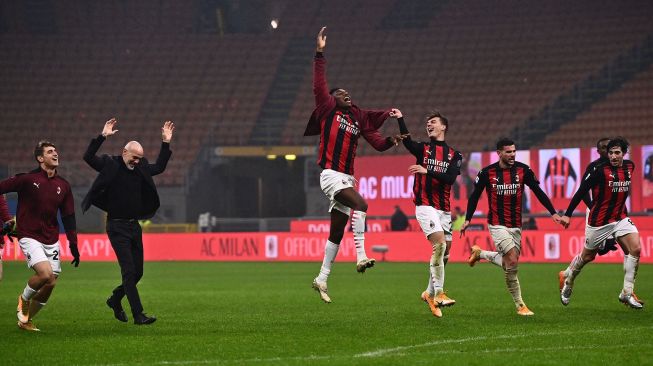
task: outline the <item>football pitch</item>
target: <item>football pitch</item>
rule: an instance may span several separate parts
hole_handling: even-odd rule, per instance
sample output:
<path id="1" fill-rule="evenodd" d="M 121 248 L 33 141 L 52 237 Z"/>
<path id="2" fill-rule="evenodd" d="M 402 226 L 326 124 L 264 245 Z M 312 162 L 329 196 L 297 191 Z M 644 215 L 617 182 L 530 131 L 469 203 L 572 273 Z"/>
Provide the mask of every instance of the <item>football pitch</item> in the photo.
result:
<path id="1" fill-rule="evenodd" d="M 524 299 L 536 316 L 529 318 L 518 317 L 499 268 L 484 262 L 471 269 L 466 264 L 452 263 L 446 267 L 446 289 L 457 305 L 444 309 L 442 319 L 434 318 L 419 297 L 427 282 L 427 263 L 380 263 L 363 275 L 356 273 L 354 263 L 335 263 L 328 288 L 334 303 L 323 304 L 310 285 L 319 268 L 320 263 L 276 263 L 146 262 L 144 280 L 138 285 L 146 313 L 157 316 L 158 321 L 150 326 L 133 326 L 127 302 L 123 302 L 130 318 L 130 323 L 119 323 L 104 302 L 119 279 L 118 264 L 82 262 L 76 270 L 67 263 L 51 299 L 34 321 L 42 332 L 26 332 L 16 327 L 16 299 L 30 273 L 23 262 L 5 262 L 4 279 L 0 284 L 0 365 L 399 365 L 461 365 L 532 364 L 541 365 L 628 364 L 637 365 L 653 363 L 653 315 L 653 265 L 640 265 L 636 288 L 638 296 L 648 302 L 643 310 L 632 310 L 619 303 L 617 297 L 622 285 L 622 265 L 588 265 L 578 279 L 570 306 L 564 307 L 559 303 L 557 273 L 565 264 L 521 264 L 519 274 Z"/>

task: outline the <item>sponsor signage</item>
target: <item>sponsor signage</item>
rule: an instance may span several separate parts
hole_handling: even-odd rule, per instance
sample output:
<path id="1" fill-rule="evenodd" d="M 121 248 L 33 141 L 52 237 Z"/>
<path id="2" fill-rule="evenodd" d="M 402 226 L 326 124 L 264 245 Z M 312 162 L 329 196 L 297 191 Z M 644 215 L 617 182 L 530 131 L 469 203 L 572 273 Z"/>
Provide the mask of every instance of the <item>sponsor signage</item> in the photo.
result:
<path id="1" fill-rule="evenodd" d="M 328 233 L 308 233 L 272 232 L 260 233 L 205 233 L 183 234 L 143 234 L 145 260 L 150 261 L 313 261 L 318 262 L 322 261 L 324 248 Z M 582 249 L 585 240 L 583 231 L 539 231 L 523 231 L 521 262 L 558 262 L 567 263 Z M 422 232 L 394 232 L 378 233 L 373 232 L 366 234 L 367 255 L 380 259 L 382 255 L 373 251 L 373 247 L 388 249 L 383 255 L 386 261 L 409 262 L 427 262 L 431 252 L 430 247 Z M 115 255 L 106 234 L 79 234 L 79 248 L 82 261 L 115 261 Z M 463 239 L 455 232 L 449 261 L 462 262 L 468 258 L 472 246 L 477 245 L 486 250 L 493 250 L 494 246 L 488 232 L 484 231 L 468 231 Z M 642 246 L 640 263 L 653 263 L 653 231 L 642 231 L 640 234 Z M 348 232 L 341 243 L 337 261 L 354 262 L 356 258 L 353 236 Z M 7 240 L 2 250 L 3 260 L 24 260 L 22 253 L 16 242 Z M 623 263 L 623 254 L 621 249 L 597 258 L 596 262 Z M 62 261 L 70 261 L 72 257 L 67 246 L 65 235 L 61 235 Z"/>

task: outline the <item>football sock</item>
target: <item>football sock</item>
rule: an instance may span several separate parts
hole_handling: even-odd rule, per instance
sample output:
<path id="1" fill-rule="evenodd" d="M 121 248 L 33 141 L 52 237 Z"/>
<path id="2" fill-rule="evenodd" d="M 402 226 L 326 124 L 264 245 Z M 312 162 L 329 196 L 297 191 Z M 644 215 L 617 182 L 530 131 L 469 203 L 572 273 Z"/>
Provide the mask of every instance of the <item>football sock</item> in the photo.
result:
<path id="1" fill-rule="evenodd" d="M 446 266 L 448 262 L 449 257 L 448 253 L 447 255 L 444 255 L 443 260 L 444 265 Z"/>
<path id="2" fill-rule="evenodd" d="M 446 243 L 436 243 L 432 245 L 432 255 L 430 261 L 430 271 L 433 281 L 433 285 L 436 295 L 442 292 L 443 290 L 444 279 L 445 275 L 444 270 L 444 253 L 446 249 Z"/>
<path id="3" fill-rule="evenodd" d="M 508 268 L 504 269 L 505 280 L 508 290 L 512 297 L 516 307 L 518 308 L 524 304 L 521 296 L 521 292 L 520 285 L 517 275 L 518 270 L 516 266 L 512 268 Z"/>
<path id="4" fill-rule="evenodd" d="M 334 262 L 339 249 L 339 245 L 327 240 L 325 247 L 325 252 L 323 261 L 321 269 L 317 279 L 320 282 L 326 282 L 330 273 L 333 262 Z"/>
<path id="5" fill-rule="evenodd" d="M 629 254 L 624 257 L 624 277 L 623 292 L 628 295 L 632 294 L 634 289 L 634 284 L 637 273 L 639 261 L 639 257 L 633 256 Z"/>
<path id="6" fill-rule="evenodd" d="M 500 267 L 502 267 L 502 257 L 499 252 L 481 250 L 480 254 L 480 258 L 488 261 Z"/>
<path id="7" fill-rule="evenodd" d="M 574 281 L 576 277 L 581 271 L 586 262 L 582 259 L 579 253 L 572 261 L 569 266 L 564 272 L 566 278 L 565 283 L 568 285 L 573 285 Z"/>
<path id="8" fill-rule="evenodd" d="M 33 289 L 28 285 L 27 285 L 24 290 L 21 296 L 22 296 L 23 300 L 29 301 L 37 292 L 38 291 Z"/>
<path id="9" fill-rule="evenodd" d="M 433 283 L 433 278 L 431 274 L 429 269 L 429 276 L 427 288 L 426 290 L 429 295 L 433 296 L 435 293 L 435 291 Z"/>
<path id="10" fill-rule="evenodd" d="M 42 303 L 38 301 L 32 301 L 30 302 L 29 313 L 29 318 L 30 320 L 34 318 L 38 312 L 42 309 L 42 307 L 46 305 L 46 303 Z"/>
<path id="11" fill-rule="evenodd" d="M 353 232 L 357 258 L 357 263 L 367 258 L 365 251 L 364 242 L 365 224 L 366 212 L 354 210 L 352 214 L 352 228 Z"/>

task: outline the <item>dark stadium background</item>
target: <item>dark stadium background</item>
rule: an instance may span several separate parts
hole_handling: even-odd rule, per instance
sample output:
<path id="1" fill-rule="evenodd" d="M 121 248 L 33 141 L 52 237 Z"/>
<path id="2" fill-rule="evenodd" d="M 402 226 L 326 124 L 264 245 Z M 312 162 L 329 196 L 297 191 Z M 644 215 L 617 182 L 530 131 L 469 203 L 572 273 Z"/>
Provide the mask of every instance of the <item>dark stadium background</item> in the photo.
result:
<path id="1" fill-rule="evenodd" d="M 520 149 L 592 147 L 598 137 L 624 135 L 634 145 L 653 144 L 653 2 L 642 0 L 609 1 L 365 0 L 351 1 L 176 0 L 101 1 L 71 0 L 7 0 L 0 3 L 0 179 L 36 167 L 31 152 L 38 139 L 47 139 L 57 143 L 61 158 L 60 173 L 73 184 L 77 206 L 96 174 L 80 159 L 89 141 L 100 132 L 104 122 L 115 115 L 120 133 L 107 141 L 101 151 L 116 155 L 128 139 L 140 140 L 151 158 L 158 150 L 160 124 L 170 118 L 178 126 L 172 144 L 174 154 L 166 172 L 157 178 L 163 204 L 148 231 L 194 231 L 199 214 L 210 211 L 217 231 L 287 231 L 293 218 L 326 218 L 325 201 L 317 183 L 314 152 L 318 140 L 301 136 L 312 108 L 311 67 L 316 32 L 324 25 L 328 26 L 328 77 L 331 85 L 348 88 L 357 104 L 370 108 L 398 107 L 406 114 L 410 130 L 421 131 L 423 114 L 432 107 L 440 108 L 453 122 L 447 141 L 462 152 L 489 151 L 498 136 L 512 136 Z M 77 207 L 79 232 L 102 232 L 104 217 L 98 209 L 83 215 Z M 378 154 L 361 140 L 359 156 Z M 398 130 L 392 119 L 383 128 L 386 135 Z M 385 154 L 406 154 L 401 147 Z M 287 154 L 296 154 L 296 160 L 285 160 Z"/>

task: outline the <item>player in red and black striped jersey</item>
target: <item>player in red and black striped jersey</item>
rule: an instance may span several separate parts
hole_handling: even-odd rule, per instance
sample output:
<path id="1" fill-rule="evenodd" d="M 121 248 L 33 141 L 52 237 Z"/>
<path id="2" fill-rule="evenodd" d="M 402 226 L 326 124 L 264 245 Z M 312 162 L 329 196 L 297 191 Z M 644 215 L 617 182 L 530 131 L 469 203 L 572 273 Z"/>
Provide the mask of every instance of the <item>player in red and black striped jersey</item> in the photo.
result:
<path id="1" fill-rule="evenodd" d="M 477 246 L 473 246 L 471 255 L 468 262 L 472 267 L 479 259 L 485 259 L 503 268 L 507 287 L 512 296 L 519 315 L 529 316 L 533 314 L 522 300 L 519 281 L 517 276 L 519 256 L 521 251 L 522 199 L 525 186 L 530 187 L 537 198 L 552 216 L 553 220 L 558 223 L 560 219 L 550 200 L 540 187 L 534 173 L 528 165 L 515 161 L 516 149 L 514 141 L 503 137 L 497 143 L 497 153 L 499 157 L 499 161 L 482 169 L 477 176 L 474 189 L 468 201 L 466 219 L 461 230 L 462 235 L 469 225 L 477 206 L 478 200 L 483 190 L 487 190 L 488 203 L 489 209 L 488 216 L 489 230 L 498 252 L 484 251 Z"/>
<path id="2" fill-rule="evenodd" d="M 351 212 L 357 259 L 356 270 L 361 273 L 375 264 L 375 260 L 366 256 L 364 245 L 364 237 L 367 203 L 354 188 L 354 163 L 359 137 L 364 137 L 377 151 L 384 151 L 399 143 L 401 136 L 383 138 L 378 130 L 390 115 L 390 110 L 375 111 L 362 109 L 352 103 L 351 97 L 345 89 L 337 88 L 329 90 L 326 79 L 326 62 L 323 51 L 326 46 L 326 26 L 318 32 L 314 69 L 313 89 L 316 107 L 310 118 L 304 136 L 320 135 L 317 164 L 324 169 L 320 176 L 320 184 L 323 191 L 330 201 L 329 211 L 331 216 L 330 235 L 325 247 L 325 256 L 319 275 L 313 280 L 313 288 L 317 291 L 324 302 L 331 302 L 327 292 L 327 279 L 344 233 Z"/>
<path id="3" fill-rule="evenodd" d="M 591 162 L 587 167 L 583 175 L 585 176 L 592 172 L 599 166 L 605 163 L 609 163 L 607 151 L 607 146 L 610 140 L 611 139 L 605 137 L 598 140 L 596 144 L 596 150 L 599 155 L 599 158 Z M 604 255 L 612 251 L 617 250 L 617 245 L 618 243 L 625 255 L 628 254 L 628 249 L 623 245 L 617 242 L 615 238 L 611 237 L 605 240 L 603 244 L 601 244 L 597 255 Z M 592 197 L 589 191 L 583 196 L 583 202 L 586 204 L 587 208 L 586 212 L 588 217 L 592 203 Z"/>
<path id="4" fill-rule="evenodd" d="M 452 239 L 451 232 L 450 194 L 452 185 L 460 172 L 460 167 L 462 163 L 462 154 L 447 145 L 445 141 L 445 135 L 449 127 L 449 120 L 438 111 L 432 111 L 426 118 L 426 131 L 429 138 L 429 142 L 421 142 L 413 141 L 407 128 L 400 110 L 394 108 L 389 116 L 397 118 L 404 145 L 412 155 L 416 156 L 416 164 L 409 166 L 409 172 L 414 174 L 414 180 L 413 189 L 417 220 L 431 245 L 432 249 L 429 265 L 429 280 L 427 289 L 421 294 L 421 298 L 427 303 L 434 316 L 442 317 L 441 307 L 454 305 L 456 301 L 448 297 L 444 292 L 445 265 L 447 261 Z"/>
<path id="5" fill-rule="evenodd" d="M 547 163 L 544 180 L 546 184 L 548 194 L 553 198 L 562 198 L 567 197 L 567 188 L 569 180 L 574 180 L 574 189 L 570 190 L 573 192 L 576 186 L 578 178 L 571 162 L 568 158 L 562 155 L 562 149 L 556 149 L 556 156 L 552 157 Z"/>
<path id="6" fill-rule="evenodd" d="M 575 278 L 580 272 L 584 265 L 594 260 L 602 243 L 609 237 L 615 237 L 619 243 L 625 246 L 628 252 L 624 257 L 624 285 L 619 297 L 619 301 L 633 308 L 640 309 L 644 306 L 634 293 L 634 285 L 640 254 L 640 243 L 638 230 L 627 215 L 626 201 L 631 189 L 631 181 L 635 166 L 633 161 L 623 159 L 628 150 L 628 142 L 620 136 L 611 140 L 607 145 L 609 162 L 602 162 L 592 171 L 585 175 L 579 188 L 573 197 L 561 221 L 562 226 L 568 227 L 571 216 L 574 210 L 588 191 L 592 191 L 593 200 L 586 226 L 586 242 L 582 251 L 572 261 L 567 269 L 559 273 L 560 294 L 563 305 L 569 305 Z"/>
<path id="7" fill-rule="evenodd" d="M 17 234 L 20 246 L 30 267 L 36 272 L 29 280 L 18 300 L 17 314 L 19 327 L 26 330 L 39 331 L 31 321 L 49 299 L 61 269 L 60 260 L 61 254 L 57 214 L 60 213 L 69 244 L 70 251 L 74 259 L 72 263 L 77 267 L 79 263 L 73 196 L 70 184 L 56 173 L 60 158 L 53 143 L 41 140 L 34 150 L 34 156 L 40 167 L 26 174 L 20 174 L 0 182 L 0 194 L 15 191 L 18 195 L 17 222 Z"/>

